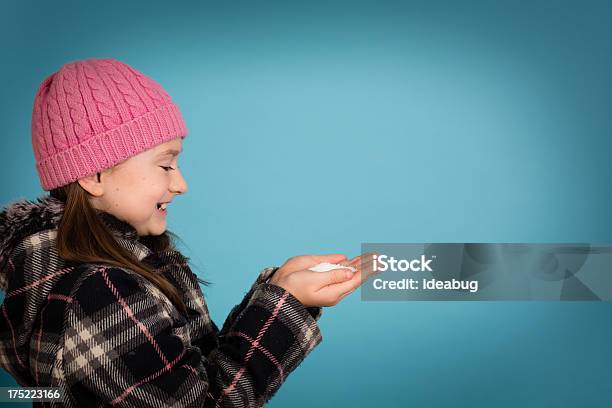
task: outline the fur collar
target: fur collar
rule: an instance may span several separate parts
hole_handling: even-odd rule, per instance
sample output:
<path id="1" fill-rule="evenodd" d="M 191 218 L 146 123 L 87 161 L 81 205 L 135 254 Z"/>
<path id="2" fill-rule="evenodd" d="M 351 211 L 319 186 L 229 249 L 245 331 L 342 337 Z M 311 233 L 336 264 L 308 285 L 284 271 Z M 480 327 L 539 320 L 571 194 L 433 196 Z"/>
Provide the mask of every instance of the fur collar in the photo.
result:
<path id="1" fill-rule="evenodd" d="M 0 268 L 4 265 L 17 245 L 25 238 L 40 231 L 57 228 L 64 212 L 64 202 L 50 196 L 44 196 L 33 201 L 23 200 L 10 204 L 0 211 Z M 99 212 L 98 214 L 109 229 L 122 244 L 133 246 L 139 239 L 137 232 L 131 225 L 105 212 Z"/>

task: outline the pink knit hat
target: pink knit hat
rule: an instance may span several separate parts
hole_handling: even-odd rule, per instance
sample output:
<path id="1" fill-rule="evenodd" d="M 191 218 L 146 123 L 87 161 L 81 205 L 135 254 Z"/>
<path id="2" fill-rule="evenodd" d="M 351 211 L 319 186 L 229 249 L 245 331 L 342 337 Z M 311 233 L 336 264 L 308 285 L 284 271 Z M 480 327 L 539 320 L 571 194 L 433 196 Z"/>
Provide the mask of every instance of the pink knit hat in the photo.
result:
<path id="1" fill-rule="evenodd" d="M 47 191 L 68 184 L 80 178 L 97 173 L 145 150 L 172 139 L 186 136 L 187 130 L 179 109 L 159 84 L 126 64 L 112 59 L 90 59 L 67 63 L 41 83 L 35 97 L 32 118 L 32 141 L 36 164 L 42 188 Z"/>

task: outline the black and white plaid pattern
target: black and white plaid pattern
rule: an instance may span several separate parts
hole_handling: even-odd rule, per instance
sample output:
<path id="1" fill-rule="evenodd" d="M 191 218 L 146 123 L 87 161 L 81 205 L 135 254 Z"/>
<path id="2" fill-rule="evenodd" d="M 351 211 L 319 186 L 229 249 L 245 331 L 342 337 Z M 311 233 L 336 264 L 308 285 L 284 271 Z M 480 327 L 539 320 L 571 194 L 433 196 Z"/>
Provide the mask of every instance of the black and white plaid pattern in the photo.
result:
<path id="1" fill-rule="evenodd" d="M 22 386 L 53 386 L 62 388 L 66 398 L 60 403 L 35 404 L 35 406 L 98 407 L 106 406 L 141 407 L 261 407 L 274 395 L 285 379 L 322 340 L 316 321 L 321 315 L 321 308 L 306 308 L 288 292 L 277 286 L 265 283 L 277 268 L 264 268 L 240 304 L 234 307 L 220 330 L 211 319 L 197 279 L 189 267 L 188 260 L 177 251 L 153 252 L 141 242 L 132 227 L 107 214 L 100 214 L 120 243 L 137 258 L 153 265 L 177 287 L 187 308 L 185 315 L 178 311 L 160 290 L 139 274 L 126 269 L 101 265 L 66 263 L 58 257 L 55 247 L 56 227 L 63 210 L 61 202 L 48 197 L 37 201 L 16 203 L 0 212 L 0 282 L 5 293 L 4 302 L 0 308 L 0 363 Z"/>

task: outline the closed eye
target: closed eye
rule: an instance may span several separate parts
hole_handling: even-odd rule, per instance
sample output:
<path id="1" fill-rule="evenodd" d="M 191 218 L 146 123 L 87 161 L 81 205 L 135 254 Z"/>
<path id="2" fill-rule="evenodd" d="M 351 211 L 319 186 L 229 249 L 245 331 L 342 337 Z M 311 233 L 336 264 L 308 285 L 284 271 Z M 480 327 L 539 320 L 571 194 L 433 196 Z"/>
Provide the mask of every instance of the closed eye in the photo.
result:
<path id="1" fill-rule="evenodd" d="M 170 166 L 159 166 L 162 168 L 166 171 L 175 170 L 176 170 L 176 169 Z"/>

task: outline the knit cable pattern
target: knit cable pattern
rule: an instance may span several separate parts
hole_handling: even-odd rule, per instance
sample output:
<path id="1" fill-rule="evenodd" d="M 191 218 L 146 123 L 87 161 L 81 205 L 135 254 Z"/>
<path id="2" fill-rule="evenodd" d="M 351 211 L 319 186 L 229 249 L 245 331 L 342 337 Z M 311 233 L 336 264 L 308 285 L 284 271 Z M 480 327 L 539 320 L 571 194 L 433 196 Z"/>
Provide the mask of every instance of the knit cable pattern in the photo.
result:
<path id="1" fill-rule="evenodd" d="M 177 137 L 186 137 L 187 130 L 181 113 L 170 97 L 158 83 L 128 65 L 114 59 L 90 59 L 67 63 L 41 83 L 35 97 L 32 116 L 32 141 L 37 170 L 43 189 L 48 190 L 61 186 L 114 165 L 140 152 Z"/>

